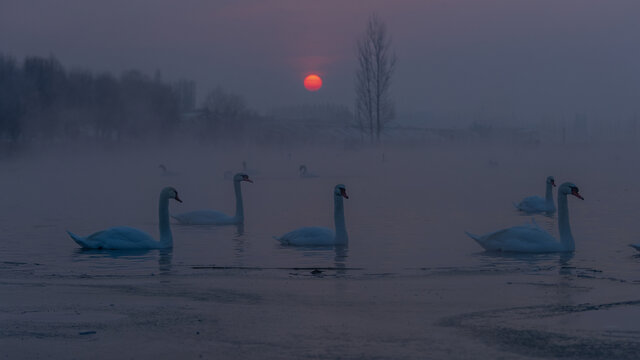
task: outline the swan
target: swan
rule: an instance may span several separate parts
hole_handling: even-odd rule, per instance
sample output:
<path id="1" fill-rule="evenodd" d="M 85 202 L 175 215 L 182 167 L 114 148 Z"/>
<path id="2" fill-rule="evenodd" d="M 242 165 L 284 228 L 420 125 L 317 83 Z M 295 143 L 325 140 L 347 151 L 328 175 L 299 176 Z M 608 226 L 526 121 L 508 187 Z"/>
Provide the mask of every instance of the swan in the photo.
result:
<path id="1" fill-rule="evenodd" d="M 178 173 L 171 171 L 170 172 L 164 164 L 161 164 L 158 166 L 161 170 L 161 175 L 166 176 L 175 176 L 179 175 Z"/>
<path id="2" fill-rule="evenodd" d="M 317 175 L 312 173 L 308 172 L 306 165 L 305 166 L 304 164 L 299 166 L 299 173 L 300 177 L 305 178 L 313 178 L 318 177 Z"/>
<path id="3" fill-rule="evenodd" d="M 134 228 L 124 226 L 120 227 L 114 227 L 94 233 L 86 237 L 81 237 L 69 231 L 67 231 L 71 238 L 83 248 L 88 249 L 109 249 L 113 250 L 120 249 L 152 249 L 173 248 L 173 240 L 170 227 L 168 207 L 169 203 L 169 199 L 174 199 L 179 202 L 183 202 L 178 196 L 177 191 L 171 187 L 166 187 L 161 191 L 159 199 L 159 219 L 160 241 L 157 241 L 151 236 L 145 232 Z"/>
<path id="4" fill-rule="evenodd" d="M 517 226 L 501 230 L 481 236 L 474 235 L 467 232 L 467 235 L 478 242 L 485 250 L 492 251 L 524 252 L 529 253 L 560 252 L 572 252 L 575 248 L 575 244 L 570 229 L 568 208 L 567 195 L 572 195 L 584 200 L 575 184 L 567 182 L 561 185 L 558 191 L 558 224 L 560 241 L 557 241 L 554 237 L 544 230 L 533 224 L 529 224 L 522 226 Z"/>
<path id="5" fill-rule="evenodd" d="M 628 245 L 634 248 L 638 251 L 640 251 L 640 244 L 630 244 Z"/>
<path id="6" fill-rule="evenodd" d="M 530 196 L 523 199 L 519 204 L 515 205 L 517 209 L 524 212 L 529 214 L 534 213 L 544 213 L 551 214 L 555 212 L 556 208 L 553 201 L 552 188 L 556 186 L 555 181 L 553 176 L 548 176 L 546 179 L 546 186 L 545 197 L 544 199 L 538 196 Z"/>
<path id="7" fill-rule="evenodd" d="M 247 174 L 241 173 L 236 173 L 233 178 L 236 202 L 236 209 L 235 216 L 229 216 L 221 212 L 213 210 L 198 210 L 175 215 L 171 216 L 181 224 L 186 225 L 225 225 L 240 224 L 244 222 L 244 217 L 242 196 L 240 183 L 243 181 L 253 183 Z"/>
<path id="8" fill-rule="evenodd" d="M 276 240 L 280 241 L 282 245 L 299 246 L 318 246 L 347 245 L 348 239 L 345 222 L 344 211 L 343 198 L 348 199 L 345 186 L 341 184 L 337 184 L 334 189 L 334 212 L 335 232 L 325 227 L 305 227 L 294 230 L 285 234 L 280 237 L 275 237 Z"/>

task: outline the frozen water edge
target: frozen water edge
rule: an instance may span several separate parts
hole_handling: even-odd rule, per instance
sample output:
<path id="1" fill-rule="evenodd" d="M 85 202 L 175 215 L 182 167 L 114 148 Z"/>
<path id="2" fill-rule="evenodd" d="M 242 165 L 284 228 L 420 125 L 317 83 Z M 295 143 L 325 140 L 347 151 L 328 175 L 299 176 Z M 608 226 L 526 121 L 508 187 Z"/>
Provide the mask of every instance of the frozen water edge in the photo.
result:
<path id="1" fill-rule="evenodd" d="M 383 358 L 406 359 L 442 358 L 635 358 L 640 348 L 640 325 L 621 320 L 637 314 L 640 300 L 637 296 L 637 283 L 600 278 L 585 278 L 576 273 L 558 275 L 556 269 L 539 274 L 531 281 L 515 281 L 527 276 L 517 271 L 492 272 L 420 270 L 391 274 L 369 274 L 364 270 L 355 270 L 353 275 L 335 276 L 330 269 L 315 275 L 308 269 L 205 269 L 136 276 L 71 276 L 29 275 L 6 271 L 0 282 L 0 295 L 2 299 L 0 345 L 8 358 L 137 358 L 209 358 L 228 359 L 311 358 L 330 359 Z M 606 323 L 625 325 L 618 329 L 607 328 Z M 607 291 L 594 293 L 593 287 Z"/>

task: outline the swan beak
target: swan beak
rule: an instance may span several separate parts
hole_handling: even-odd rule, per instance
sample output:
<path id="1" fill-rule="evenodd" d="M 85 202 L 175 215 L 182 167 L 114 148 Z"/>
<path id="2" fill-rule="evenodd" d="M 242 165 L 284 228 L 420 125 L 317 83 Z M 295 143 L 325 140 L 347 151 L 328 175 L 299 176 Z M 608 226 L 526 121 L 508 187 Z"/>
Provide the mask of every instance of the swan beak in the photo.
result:
<path id="1" fill-rule="evenodd" d="M 577 192 L 579 191 L 574 190 L 573 189 L 571 194 L 577 197 L 582 200 L 584 200 L 584 198 Z"/>
<path id="2" fill-rule="evenodd" d="M 344 198 L 349 199 L 348 195 L 347 194 L 345 189 L 340 189 L 341 194 Z"/>
<path id="3" fill-rule="evenodd" d="M 175 199 L 175 200 L 181 203 L 184 202 L 178 197 L 177 193 Z"/>
<path id="4" fill-rule="evenodd" d="M 253 181 L 247 178 L 248 179 L 244 179 L 242 180 L 250 183 L 253 183 Z"/>
<path id="5" fill-rule="evenodd" d="M 551 185 L 554 187 L 556 187 L 555 181 L 551 181 Z"/>

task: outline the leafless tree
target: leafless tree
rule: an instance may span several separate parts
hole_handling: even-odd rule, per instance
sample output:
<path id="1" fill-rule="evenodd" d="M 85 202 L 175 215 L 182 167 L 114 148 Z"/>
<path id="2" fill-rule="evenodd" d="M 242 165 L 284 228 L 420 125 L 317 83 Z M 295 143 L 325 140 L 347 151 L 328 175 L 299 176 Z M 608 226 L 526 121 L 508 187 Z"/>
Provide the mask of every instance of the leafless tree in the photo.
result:
<path id="1" fill-rule="evenodd" d="M 356 98 L 356 109 L 355 114 L 358 125 L 363 132 L 367 132 L 372 140 L 379 141 L 381 133 L 385 125 L 395 117 L 394 105 L 390 95 L 391 79 L 394 71 L 396 60 L 395 54 L 391 48 L 391 41 L 385 25 L 375 13 L 368 18 L 366 31 L 357 41 L 358 68 L 356 72 L 355 86 Z"/>

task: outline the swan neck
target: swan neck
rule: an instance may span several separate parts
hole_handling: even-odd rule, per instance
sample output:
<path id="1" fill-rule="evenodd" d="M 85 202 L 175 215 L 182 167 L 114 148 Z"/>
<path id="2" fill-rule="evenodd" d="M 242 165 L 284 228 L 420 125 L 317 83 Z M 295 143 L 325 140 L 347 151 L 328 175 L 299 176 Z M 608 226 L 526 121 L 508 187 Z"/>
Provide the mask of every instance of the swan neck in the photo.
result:
<path id="1" fill-rule="evenodd" d="M 547 204 L 549 204 L 553 205 L 552 185 L 551 183 L 547 183 L 546 185 L 545 198 Z"/>
<path id="2" fill-rule="evenodd" d="M 558 225 L 559 229 L 560 241 L 566 251 L 572 251 L 575 249 L 575 245 L 573 237 L 571 232 L 569 219 L 568 202 L 567 195 L 559 192 L 558 197 Z"/>
<path id="3" fill-rule="evenodd" d="M 343 196 L 334 196 L 334 216 L 336 239 L 336 243 L 341 244 L 346 244 L 348 241 L 348 237 L 345 222 Z"/>
<path id="4" fill-rule="evenodd" d="M 162 193 L 159 200 L 159 220 L 160 242 L 160 246 L 163 248 L 169 248 L 173 247 L 173 243 L 172 234 L 170 226 L 168 205 L 169 207 L 169 198 Z"/>
<path id="5" fill-rule="evenodd" d="M 236 201 L 236 207 L 235 218 L 240 220 L 242 221 L 244 217 L 243 204 L 242 198 L 241 185 L 240 181 L 234 181 L 234 189 Z"/>

